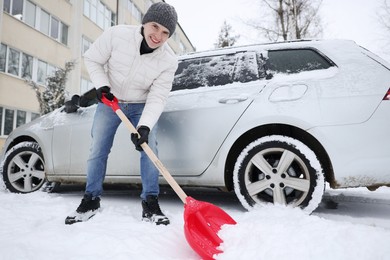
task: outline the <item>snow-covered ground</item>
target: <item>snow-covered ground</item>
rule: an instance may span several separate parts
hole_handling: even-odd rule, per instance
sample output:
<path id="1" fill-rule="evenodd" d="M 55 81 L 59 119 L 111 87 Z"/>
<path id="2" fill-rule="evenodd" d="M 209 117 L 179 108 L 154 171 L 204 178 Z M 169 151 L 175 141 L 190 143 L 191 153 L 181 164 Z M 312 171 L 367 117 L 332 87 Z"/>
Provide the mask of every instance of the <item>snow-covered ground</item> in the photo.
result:
<path id="1" fill-rule="evenodd" d="M 77 207 L 82 196 L 83 186 L 65 186 L 55 193 L 36 192 L 29 194 L 10 194 L 0 183 L 0 260 L 23 259 L 55 260 L 83 259 L 88 260 L 111 259 L 199 259 L 198 255 L 188 245 L 184 235 L 183 204 L 170 188 L 163 188 L 160 198 L 161 207 L 171 220 L 171 226 L 157 226 L 140 221 L 141 207 L 138 188 L 130 186 L 109 186 L 102 198 L 102 211 L 88 222 L 71 225 L 64 225 L 64 218 Z M 210 189 L 184 189 L 188 194 L 198 200 L 207 201 L 222 208 L 237 221 L 237 225 L 223 227 L 219 234 L 224 241 L 222 247 L 225 253 L 218 255 L 217 259 L 298 259 L 302 260 L 323 259 L 341 260 L 348 259 L 390 259 L 390 188 L 381 188 L 374 192 L 361 188 L 342 190 L 327 190 L 323 202 L 311 216 L 299 210 L 273 206 L 267 206 L 248 212 L 244 210 L 233 193 L 226 193 Z M 336 203 L 338 208 L 331 209 Z"/>

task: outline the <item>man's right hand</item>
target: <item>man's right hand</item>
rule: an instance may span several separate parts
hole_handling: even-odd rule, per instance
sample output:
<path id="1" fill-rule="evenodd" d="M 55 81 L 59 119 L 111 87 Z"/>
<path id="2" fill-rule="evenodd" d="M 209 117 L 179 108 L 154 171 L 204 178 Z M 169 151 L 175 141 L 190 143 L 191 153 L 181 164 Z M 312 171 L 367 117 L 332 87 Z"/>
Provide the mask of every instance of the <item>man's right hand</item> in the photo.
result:
<path id="1" fill-rule="evenodd" d="M 96 90 L 96 94 L 97 98 L 101 103 L 103 101 L 101 100 L 103 95 L 104 94 L 107 99 L 111 101 L 113 100 L 114 96 L 110 91 L 110 87 L 106 86 L 102 86 L 104 87 L 101 87 Z"/>

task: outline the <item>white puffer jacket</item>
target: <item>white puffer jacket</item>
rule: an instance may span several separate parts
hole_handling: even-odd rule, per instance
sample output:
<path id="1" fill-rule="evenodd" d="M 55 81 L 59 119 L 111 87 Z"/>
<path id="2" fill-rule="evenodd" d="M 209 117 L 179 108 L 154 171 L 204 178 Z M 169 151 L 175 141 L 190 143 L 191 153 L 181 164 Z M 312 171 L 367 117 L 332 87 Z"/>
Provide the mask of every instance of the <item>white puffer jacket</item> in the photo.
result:
<path id="1" fill-rule="evenodd" d="M 163 110 L 171 88 L 178 62 L 175 54 L 166 43 L 151 53 L 140 55 L 140 47 L 143 37 L 141 34 L 141 26 L 127 25 L 118 25 L 108 29 L 95 41 L 84 55 L 84 61 L 92 81 L 96 88 L 104 86 L 109 86 L 113 94 L 122 102 L 139 103 L 145 103 L 145 108 L 138 124 L 147 126 L 151 129 L 155 125 Z"/>

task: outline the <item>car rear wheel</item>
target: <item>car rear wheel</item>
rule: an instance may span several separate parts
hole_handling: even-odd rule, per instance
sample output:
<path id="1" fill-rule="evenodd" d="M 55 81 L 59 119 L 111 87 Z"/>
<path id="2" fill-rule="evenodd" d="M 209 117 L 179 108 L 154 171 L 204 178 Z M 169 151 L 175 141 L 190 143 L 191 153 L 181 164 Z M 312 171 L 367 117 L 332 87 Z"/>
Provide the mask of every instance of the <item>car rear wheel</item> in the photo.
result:
<path id="1" fill-rule="evenodd" d="M 322 167 L 314 152 L 303 143 L 295 139 L 289 137 L 277 135 L 273 135 L 260 138 L 249 144 L 241 153 L 236 162 L 233 175 L 235 192 L 238 197 L 245 208 L 249 210 L 258 205 L 263 205 L 266 203 L 280 204 L 295 207 L 301 207 L 304 211 L 311 212 L 316 208 L 321 201 L 324 190 L 324 180 Z"/>
<path id="2" fill-rule="evenodd" d="M 22 193 L 28 193 L 40 189 L 46 180 L 44 160 L 40 146 L 35 142 L 23 142 L 11 148 L 6 154 L 1 168 L 5 185 L 11 192 Z"/>

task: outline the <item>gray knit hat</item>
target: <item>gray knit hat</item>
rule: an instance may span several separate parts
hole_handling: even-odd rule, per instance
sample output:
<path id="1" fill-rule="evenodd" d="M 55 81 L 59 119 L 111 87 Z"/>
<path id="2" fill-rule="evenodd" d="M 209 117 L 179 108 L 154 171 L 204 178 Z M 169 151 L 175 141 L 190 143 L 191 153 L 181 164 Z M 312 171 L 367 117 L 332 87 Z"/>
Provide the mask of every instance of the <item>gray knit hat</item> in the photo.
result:
<path id="1" fill-rule="evenodd" d="M 143 18 L 142 23 L 143 24 L 150 22 L 155 22 L 160 24 L 168 29 L 170 33 L 170 37 L 174 33 L 178 19 L 177 14 L 174 8 L 170 5 L 164 2 L 159 2 L 152 4 L 145 14 Z"/>

